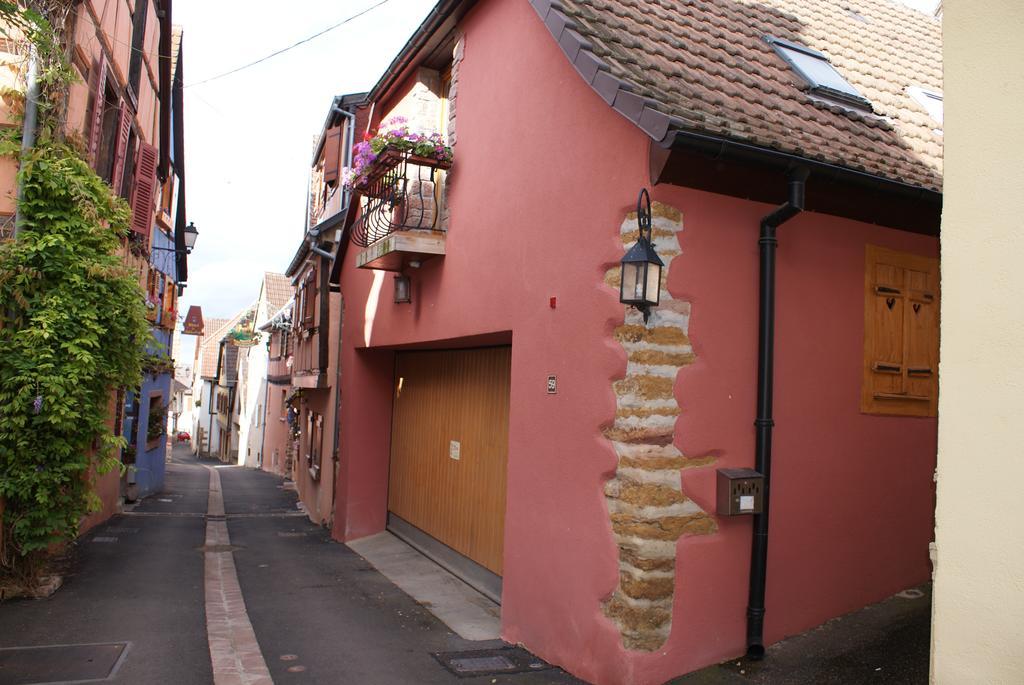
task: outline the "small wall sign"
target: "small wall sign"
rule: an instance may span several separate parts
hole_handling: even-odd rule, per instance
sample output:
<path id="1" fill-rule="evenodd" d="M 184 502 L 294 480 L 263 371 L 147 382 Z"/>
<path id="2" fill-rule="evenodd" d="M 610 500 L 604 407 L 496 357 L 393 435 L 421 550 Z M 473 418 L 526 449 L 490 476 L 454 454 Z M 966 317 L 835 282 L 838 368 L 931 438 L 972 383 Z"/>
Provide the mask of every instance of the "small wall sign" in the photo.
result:
<path id="1" fill-rule="evenodd" d="M 450 443 L 449 455 L 451 459 L 456 460 L 460 460 L 461 454 L 461 446 L 460 442 L 455 440 L 451 440 Z"/>
<path id="2" fill-rule="evenodd" d="M 557 377 L 554 375 L 549 375 L 547 378 L 547 394 L 557 394 Z"/>

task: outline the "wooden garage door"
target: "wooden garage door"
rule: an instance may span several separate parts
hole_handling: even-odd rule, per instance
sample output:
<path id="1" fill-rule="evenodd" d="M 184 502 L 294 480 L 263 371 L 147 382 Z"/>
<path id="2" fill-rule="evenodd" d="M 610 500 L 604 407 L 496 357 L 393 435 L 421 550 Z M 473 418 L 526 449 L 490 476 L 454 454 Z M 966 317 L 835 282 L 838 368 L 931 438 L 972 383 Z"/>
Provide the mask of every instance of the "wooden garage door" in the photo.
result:
<path id="1" fill-rule="evenodd" d="M 511 347 L 485 349 L 407 352 L 397 354 L 389 490 L 389 511 L 498 575 L 502 573 L 503 532 L 505 507 Z"/>

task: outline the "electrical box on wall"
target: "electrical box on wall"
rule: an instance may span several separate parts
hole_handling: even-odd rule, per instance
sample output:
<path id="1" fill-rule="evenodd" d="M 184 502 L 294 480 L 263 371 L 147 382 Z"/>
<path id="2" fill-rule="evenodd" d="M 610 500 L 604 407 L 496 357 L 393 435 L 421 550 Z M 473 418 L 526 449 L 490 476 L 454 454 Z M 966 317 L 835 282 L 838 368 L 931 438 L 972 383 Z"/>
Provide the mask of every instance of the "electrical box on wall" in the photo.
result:
<path id="1" fill-rule="evenodd" d="M 752 469 L 741 468 L 737 469 L 717 469 L 717 513 L 721 516 L 731 516 L 762 513 L 763 503 L 764 478 L 760 473 Z"/>

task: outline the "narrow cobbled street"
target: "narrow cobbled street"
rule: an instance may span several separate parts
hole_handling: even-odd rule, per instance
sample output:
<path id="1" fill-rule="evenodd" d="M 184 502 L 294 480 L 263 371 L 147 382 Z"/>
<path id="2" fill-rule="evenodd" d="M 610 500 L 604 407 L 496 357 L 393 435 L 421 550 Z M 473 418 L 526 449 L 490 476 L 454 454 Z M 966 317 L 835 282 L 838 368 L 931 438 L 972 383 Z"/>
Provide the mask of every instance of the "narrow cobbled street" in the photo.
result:
<path id="1" fill-rule="evenodd" d="M 434 655 L 506 648 L 500 641 L 467 641 L 458 636 L 346 546 L 331 541 L 326 530 L 312 524 L 297 507 L 295 494 L 276 475 L 195 458 L 179 445 L 167 470 L 166 489 L 83 536 L 63 585 L 50 599 L 7 601 L 0 612 L 0 652 L 10 655 L 0 679 L 4 685 L 101 679 L 105 682 L 137 684 L 334 683 L 384 684 L 431 683 L 496 683 L 547 684 L 580 682 L 534 659 L 535 671 L 464 678 L 449 672 Z M 83 645 L 78 649 L 19 650 L 15 660 L 12 648 L 68 646 Z M 231 595 L 237 581 L 244 603 Z"/>

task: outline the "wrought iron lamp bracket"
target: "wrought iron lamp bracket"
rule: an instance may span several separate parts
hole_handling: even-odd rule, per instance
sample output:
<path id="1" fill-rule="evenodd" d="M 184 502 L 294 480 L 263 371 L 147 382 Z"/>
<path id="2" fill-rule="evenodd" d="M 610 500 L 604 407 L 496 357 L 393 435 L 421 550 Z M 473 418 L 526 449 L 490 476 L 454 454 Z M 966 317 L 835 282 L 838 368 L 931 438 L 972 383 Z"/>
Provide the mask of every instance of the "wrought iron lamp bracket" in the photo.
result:
<path id="1" fill-rule="evenodd" d="M 651 248 L 655 247 L 652 241 L 652 225 L 651 202 L 647 188 L 642 188 L 638 196 L 637 205 L 638 242 L 642 241 L 646 242 Z M 647 325 L 651 312 L 651 308 L 649 304 L 645 303 L 634 307 L 642 313 L 645 326 Z"/>

